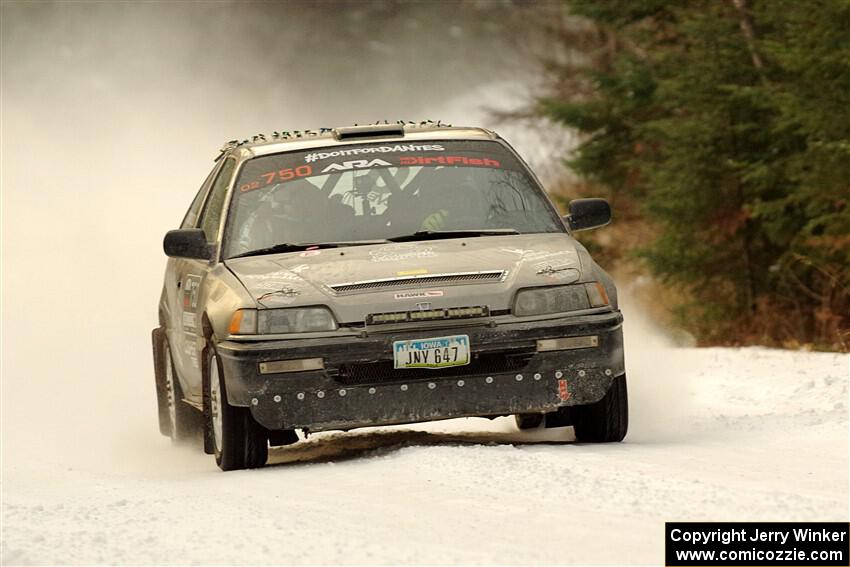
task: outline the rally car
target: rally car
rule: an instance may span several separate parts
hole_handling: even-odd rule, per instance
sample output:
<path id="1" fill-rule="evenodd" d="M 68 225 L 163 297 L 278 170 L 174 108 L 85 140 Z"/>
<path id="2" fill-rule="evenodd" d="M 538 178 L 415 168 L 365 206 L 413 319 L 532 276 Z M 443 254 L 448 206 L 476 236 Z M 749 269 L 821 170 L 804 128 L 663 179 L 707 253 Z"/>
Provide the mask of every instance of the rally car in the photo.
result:
<path id="1" fill-rule="evenodd" d="M 561 218 L 533 173 L 509 144 L 491 130 L 426 123 L 398 123 L 281 133 L 226 143 L 178 228 L 166 234 L 163 245 L 168 258 L 153 343 L 160 430 L 178 440 L 202 431 L 205 449 L 224 470 L 263 467 L 270 447 L 297 442 L 297 434 L 473 416 L 492 417 L 515 415 L 519 428 L 573 426 L 578 442 L 618 442 L 626 436 L 628 416 L 621 315 L 614 283 L 571 233 L 608 224 L 611 214 L 607 201 L 583 198 L 569 203 L 569 215 Z"/>

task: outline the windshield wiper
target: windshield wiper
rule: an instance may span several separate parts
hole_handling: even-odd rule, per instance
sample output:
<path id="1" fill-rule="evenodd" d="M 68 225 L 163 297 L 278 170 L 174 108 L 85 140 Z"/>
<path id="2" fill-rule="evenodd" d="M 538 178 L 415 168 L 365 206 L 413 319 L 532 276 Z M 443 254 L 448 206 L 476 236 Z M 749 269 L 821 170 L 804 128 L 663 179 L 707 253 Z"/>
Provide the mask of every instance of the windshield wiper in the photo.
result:
<path id="1" fill-rule="evenodd" d="M 335 248 L 351 246 L 371 245 L 385 243 L 389 241 L 382 239 L 375 240 L 339 241 L 328 242 L 308 243 L 282 243 L 267 247 L 241 253 L 230 257 L 230 259 L 252 256 L 298 251 L 310 249 Z"/>
<path id="2" fill-rule="evenodd" d="M 411 234 L 398 236 L 386 239 L 393 242 L 399 242 L 444 239 L 470 237 L 491 236 L 521 234 L 517 230 L 510 228 L 502 229 L 488 229 L 466 230 L 450 230 L 440 231 L 428 230 L 418 231 Z"/>

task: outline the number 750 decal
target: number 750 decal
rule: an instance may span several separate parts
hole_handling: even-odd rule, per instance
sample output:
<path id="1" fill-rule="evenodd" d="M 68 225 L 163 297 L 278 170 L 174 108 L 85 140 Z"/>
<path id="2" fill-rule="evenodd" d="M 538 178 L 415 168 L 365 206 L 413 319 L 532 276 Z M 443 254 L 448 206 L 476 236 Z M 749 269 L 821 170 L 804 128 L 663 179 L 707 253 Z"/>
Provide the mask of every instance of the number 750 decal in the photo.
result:
<path id="1" fill-rule="evenodd" d="M 297 178 L 310 176 L 313 172 L 312 166 L 308 165 L 303 165 L 293 168 L 286 168 L 275 171 L 267 172 L 260 175 L 264 183 L 259 180 L 244 184 L 240 186 L 240 192 L 246 192 L 251 191 L 268 185 L 276 181 L 283 182 Z"/>

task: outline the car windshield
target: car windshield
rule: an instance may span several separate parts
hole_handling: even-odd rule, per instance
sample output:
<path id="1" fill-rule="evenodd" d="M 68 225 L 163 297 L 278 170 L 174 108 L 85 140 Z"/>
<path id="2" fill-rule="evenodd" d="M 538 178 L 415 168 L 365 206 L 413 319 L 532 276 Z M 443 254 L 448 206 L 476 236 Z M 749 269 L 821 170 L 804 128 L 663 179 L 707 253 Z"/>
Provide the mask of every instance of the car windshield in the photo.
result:
<path id="1" fill-rule="evenodd" d="M 483 141 L 440 141 L 396 144 L 381 143 L 322 148 L 257 157 L 245 163 L 238 177 L 229 214 L 224 242 L 224 258 L 287 244 L 369 241 L 398 238 L 416 240 L 416 234 L 455 233 L 481 234 L 563 232 L 563 227 L 555 211 L 521 163 L 499 143 Z"/>

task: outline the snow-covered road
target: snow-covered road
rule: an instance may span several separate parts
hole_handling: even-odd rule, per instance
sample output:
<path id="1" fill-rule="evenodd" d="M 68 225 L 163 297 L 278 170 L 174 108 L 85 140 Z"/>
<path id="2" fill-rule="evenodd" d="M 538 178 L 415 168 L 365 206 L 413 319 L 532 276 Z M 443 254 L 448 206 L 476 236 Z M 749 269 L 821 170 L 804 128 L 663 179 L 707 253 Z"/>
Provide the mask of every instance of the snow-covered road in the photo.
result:
<path id="1" fill-rule="evenodd" d="M 637 327 L 626 338 L 633 427 L 625 443 L 609 445 L 574 444 L 570 428 L 520 433 L 509 419 L 477 419 L 316 435 L 294 446 L 273 450 L 269 468 L 223 474 L 197 447 L 174 447 L 154 433 L 153 413 L 147 430 L 105 424 L 48 451 L 34 450 L 32 431 L 7 426 L 3 439 L 11 442 L 3 461 L 3 564 L 108 564 L 471 563 L 662 563 L 664 520 L 848 520 L 848 355 L 758 349 L 674 349 Z M 118 415 L 115 409 L 93 408 L 95 416 Z"/>

